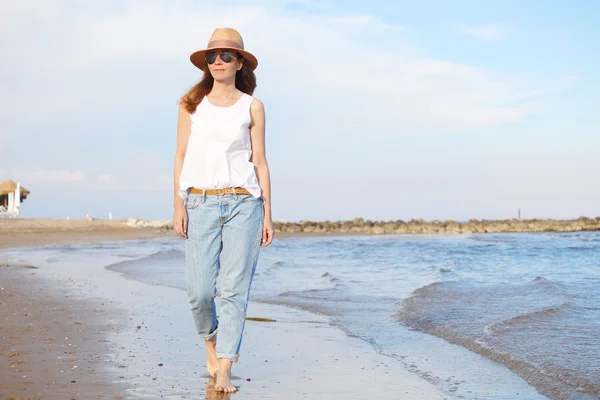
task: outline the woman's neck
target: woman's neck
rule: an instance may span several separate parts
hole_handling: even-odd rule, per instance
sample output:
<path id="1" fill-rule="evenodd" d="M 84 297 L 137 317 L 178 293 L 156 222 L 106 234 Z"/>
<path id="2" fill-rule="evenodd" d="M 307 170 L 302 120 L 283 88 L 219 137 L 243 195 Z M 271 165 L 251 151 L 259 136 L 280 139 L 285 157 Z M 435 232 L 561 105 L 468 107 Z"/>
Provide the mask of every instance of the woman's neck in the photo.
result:
<path id="1" fill-rule="evenodd" d="M 215 80 L 213 86 L 211 90 L 210 95 L 216 97 L 236 97 L 235 94 L 237 94 L 238 90 L 235 85 L 235 81 L 229 82 L 219 82 Z"/>

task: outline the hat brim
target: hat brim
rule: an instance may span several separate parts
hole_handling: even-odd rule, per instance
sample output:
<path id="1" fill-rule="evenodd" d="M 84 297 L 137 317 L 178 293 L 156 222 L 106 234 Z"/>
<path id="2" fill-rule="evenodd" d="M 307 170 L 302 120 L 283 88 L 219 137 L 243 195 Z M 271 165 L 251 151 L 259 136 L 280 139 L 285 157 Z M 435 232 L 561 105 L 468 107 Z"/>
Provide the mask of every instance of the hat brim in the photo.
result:
<path id="1" fill-rule="evenodd" d="M 207 53 L 212 50 L 221 49 L 229 49 L 234 50 L 242 55 L 244 62 L 249 64 L 252 70 L 256 69 L 258 65 L 258 60 L 254 55 L 249 52 L 233 47 L 221 46 L 223 47 L 214 47 L 201 50 L 195 52 L 190 55 L 190 62 L 198 68 L 203 71 L 205 71 L 207 67 L 206 59 L 205 58 Z"/>

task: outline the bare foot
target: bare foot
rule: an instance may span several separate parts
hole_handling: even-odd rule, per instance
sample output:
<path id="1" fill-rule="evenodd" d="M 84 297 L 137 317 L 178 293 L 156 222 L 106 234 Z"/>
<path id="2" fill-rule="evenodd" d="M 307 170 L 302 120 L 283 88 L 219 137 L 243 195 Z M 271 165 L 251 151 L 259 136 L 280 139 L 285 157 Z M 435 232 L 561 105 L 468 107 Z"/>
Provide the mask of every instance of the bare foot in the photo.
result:
<path id="1" fill-rule="evenodd" d="M 216 377 L 218 372 L 218 360 L 216 354 L 216 336 L 209 340 L 205 340 L 207 355 L 207 368 L 208 372 L 211 377 Z"/>
<path id="2" fill-rule="evenodd" d="M 212 377 L 211 377 L 208 382 L 205 389 L 206 394 L 205 396 L 205 400 L 230 400 L 231 398 L 231 394 L 229 393 L 218 392 L 215 390 L 216 378 Z"/>
<path id="3" fill-rule="evenodd" d="M 230 378 L 230 374 L 232 363 L 231 359 L 222 358 L 218 360 L 219 362 L 219 372 L 217 376 L 217 381 L 215 385 L 215 390 L 219 392 L 232 393 L 237 391 L 237 389 L 231 382 Z"/>

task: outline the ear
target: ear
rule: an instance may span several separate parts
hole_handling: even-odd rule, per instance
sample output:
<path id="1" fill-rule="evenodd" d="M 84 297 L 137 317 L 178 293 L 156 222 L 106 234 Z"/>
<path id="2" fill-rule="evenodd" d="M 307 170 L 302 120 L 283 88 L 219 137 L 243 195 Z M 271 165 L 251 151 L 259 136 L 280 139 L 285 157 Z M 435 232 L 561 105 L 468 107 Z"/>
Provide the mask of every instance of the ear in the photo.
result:
<path id="1" fill-rule="evenodd" d="M 240 59 L 239 65 L 237 69 L 237 71 L 240 71 L 242 68 L 245 61 L 244 59 Z"/>

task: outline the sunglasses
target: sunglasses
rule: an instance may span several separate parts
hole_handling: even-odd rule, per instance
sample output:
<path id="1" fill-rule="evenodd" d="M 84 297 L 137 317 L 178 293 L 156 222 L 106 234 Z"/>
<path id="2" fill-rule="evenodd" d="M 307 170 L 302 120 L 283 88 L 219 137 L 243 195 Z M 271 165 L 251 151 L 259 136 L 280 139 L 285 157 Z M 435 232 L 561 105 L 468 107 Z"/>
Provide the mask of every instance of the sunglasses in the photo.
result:
<path id="1" fill-rule="evenodd" d="M 218 55 L 224 63 L 230 63 L 235 57 L 233 53 L 228 51 L 224 51 L 219 54 L 212 52 L 206 54 L 206 62 L 209 64 L 213 64 L 216 60 Z"/>

